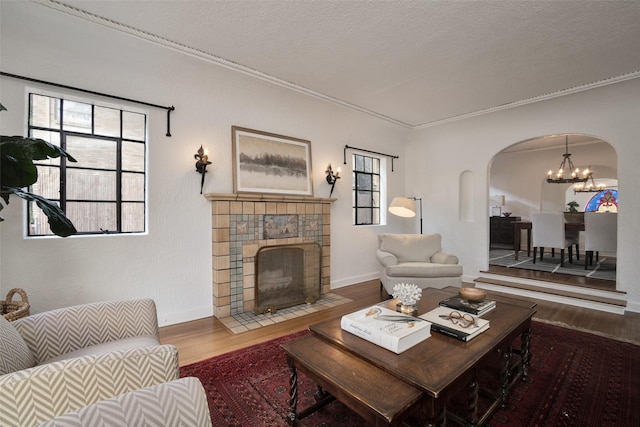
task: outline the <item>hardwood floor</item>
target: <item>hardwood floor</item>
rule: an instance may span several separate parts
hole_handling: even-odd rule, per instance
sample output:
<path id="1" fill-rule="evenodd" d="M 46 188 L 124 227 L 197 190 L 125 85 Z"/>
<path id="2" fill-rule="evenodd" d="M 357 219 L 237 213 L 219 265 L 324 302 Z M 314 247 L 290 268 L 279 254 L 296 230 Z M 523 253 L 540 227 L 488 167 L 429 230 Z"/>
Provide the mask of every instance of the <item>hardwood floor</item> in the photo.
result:
<path id="1" fill-rule="evenodd" d="M 245 347 L 305 329 L 311 324 L 346 314 L 376 303 L 386 298 L 386 294 L 381 293 L 379 281 L 375 280 L 331 290 L 335 293 L 351 299 L 351 302 L 319 312 L 240 334 L 233 334 L 217 319 L 212 317 L 160 328 L 161 343 L 175 345 L 179 350 L 180 365 L 184 366 L 210 357 Z M 516 297 L 534 301 L 538 304 L 535 319 L 552 322 L 557 322 L 572 327 L 584 329 L 630 341 L 640 342 L 640 314 L 634 313 L 618 315 L 522 297 Z"/>

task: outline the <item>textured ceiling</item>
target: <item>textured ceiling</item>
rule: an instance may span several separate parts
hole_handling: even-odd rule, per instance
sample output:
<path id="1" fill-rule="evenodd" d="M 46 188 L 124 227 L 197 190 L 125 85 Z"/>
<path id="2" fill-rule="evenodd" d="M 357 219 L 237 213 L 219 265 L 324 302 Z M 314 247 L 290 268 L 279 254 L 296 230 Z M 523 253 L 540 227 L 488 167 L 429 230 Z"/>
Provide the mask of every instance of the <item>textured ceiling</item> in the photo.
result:
<path id="1" fill-rule="evenodd" d="M 640 76 L 640 2 L 636 1 L 239 1 L 62 1 L 35 0 L 80 16 L 81 12 L 69 10 L 65 5 L 96 15 L 92 20 L 116 28 L 122 23 L 128 32 L 140 31 L 149 38 L 193 52 L 228 67 L 235 68 L 299 91 L 350 107 L 409 128 L 417 128 L 525 103 L 595 86 Z"/>

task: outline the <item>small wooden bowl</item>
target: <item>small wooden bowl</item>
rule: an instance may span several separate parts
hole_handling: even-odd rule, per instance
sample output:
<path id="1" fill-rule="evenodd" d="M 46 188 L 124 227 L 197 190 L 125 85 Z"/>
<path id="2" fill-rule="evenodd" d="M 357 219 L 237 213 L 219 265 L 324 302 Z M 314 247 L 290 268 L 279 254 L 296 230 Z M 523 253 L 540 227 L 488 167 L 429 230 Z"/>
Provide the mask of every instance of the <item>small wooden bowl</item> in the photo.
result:
<path id="1" fill-rule="evenodd" d="M 483 301 L 486 297 L 486 291 L 478 288 L 464 287 L 459 290 L 460 296 L 465 299 L 472 302 Z"/>

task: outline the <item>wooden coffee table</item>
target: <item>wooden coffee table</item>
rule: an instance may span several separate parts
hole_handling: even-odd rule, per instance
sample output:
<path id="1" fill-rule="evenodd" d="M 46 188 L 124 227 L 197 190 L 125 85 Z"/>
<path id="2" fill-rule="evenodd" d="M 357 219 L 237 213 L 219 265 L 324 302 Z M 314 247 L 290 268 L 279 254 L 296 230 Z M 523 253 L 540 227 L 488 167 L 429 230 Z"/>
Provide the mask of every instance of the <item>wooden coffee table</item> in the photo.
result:
<path id="1" fill-rule="evenodd" d="M 433 425 L 444 426 L 447 418 L 469 425 L 482 425 L 497 406 L 506 404 L 510 387 L 520 378 L 528 375 L 531 318 L 535 312 L 535 304 L 489 294 L 488 298 L 498 301 L 496 309 L 483 317 L 491 321 L 490 329 L 467 343 L 435 332 L 426 340 L 399 355 L 342 330 L 338 318 L 310 326 L 311 335 L 282 344 L 290 369 L 290 424 L 294 424 L 334 397 L 375 425 L 399 425 L 408 416 L 419 411 L 420 418 Z M 500 386 L 498 390 L 486 391 L 495 399 L 485 413 L 478 414 L 477 404 L 480 387 L 479 376 L 497 356 L 500 363 L 498 373 Z M 297 410 L 297 369 L 302 371 L 320 386 L 317 404 L 301 412 Z M 425 289 L 418 305 L 419 315 L 438 306 L 438 302 L 455 294 L 456 288 Z M 464 413 L 453 414 L 446 410 L 448 402 L 456 395 L 462 396 L 467 403 Z M 515 350 L 512 343 L 521 336 L 521 347 Z M 389 300 L 388 307 L 393 308 L 394 301 Z"/>

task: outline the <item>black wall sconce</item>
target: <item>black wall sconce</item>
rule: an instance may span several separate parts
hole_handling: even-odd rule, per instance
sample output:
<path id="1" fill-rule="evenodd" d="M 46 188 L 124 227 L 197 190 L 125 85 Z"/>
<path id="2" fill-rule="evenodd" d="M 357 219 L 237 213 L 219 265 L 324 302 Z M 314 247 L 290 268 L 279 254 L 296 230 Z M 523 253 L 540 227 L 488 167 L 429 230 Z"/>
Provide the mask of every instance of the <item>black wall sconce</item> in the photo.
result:
<path id="1" fill-rule="evenodd" d="M 206 167 L 212 163 L 208 159 L 208 152 L 202 148 L 202 144 L 201 146 L 193 157 L 197 160 L 195 164 L 196 171 L 201 174 L 201 185 L 200 194 L 202 194 L 205 177 L 205 173 L 207 173 Z"/>
<path id="2" fill-rule="evenodd" d="M 336 181 L 340 178 L 339 173 L 340 175 L 340 169 L 339 167 L 335 173 L 334 173 L 332 169 L 331 164 L 329 164 L 325 172 L 326 172 L 327 176 L 326 175 L 326 180 L 329 185 L 331 185 L 331 188 L 329 198 L 332 194 L 335 186 Z"/>

